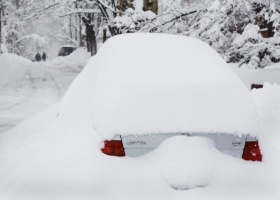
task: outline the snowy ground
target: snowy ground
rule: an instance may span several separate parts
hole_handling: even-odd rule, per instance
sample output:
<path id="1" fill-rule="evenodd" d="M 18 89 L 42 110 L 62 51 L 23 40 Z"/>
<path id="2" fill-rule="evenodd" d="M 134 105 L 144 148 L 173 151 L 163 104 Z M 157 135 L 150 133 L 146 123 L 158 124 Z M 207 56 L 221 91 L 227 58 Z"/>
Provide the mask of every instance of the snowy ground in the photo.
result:
<path id="1" fill-rule="evenodd" d="M 49 105 L 59 101 L 67 90 L 69 85 L 84 67 L 89 56 L 83 49 L 80 49 L 67 57 L 59 57 L 52 60 L 47 60 L 47 62 L 32 62 L 16 55 L 6 53 L 0 56 L 0 133 L 14 127 L 23 120 L 35 114 L 45 108 Z"/>

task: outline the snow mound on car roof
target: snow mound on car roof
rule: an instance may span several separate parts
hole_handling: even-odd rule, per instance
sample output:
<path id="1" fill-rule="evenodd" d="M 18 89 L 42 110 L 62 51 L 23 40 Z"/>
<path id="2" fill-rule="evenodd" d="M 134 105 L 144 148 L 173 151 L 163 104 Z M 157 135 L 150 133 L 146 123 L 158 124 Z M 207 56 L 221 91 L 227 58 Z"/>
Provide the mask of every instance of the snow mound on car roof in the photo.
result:
<path id="1" fill-rule="evenodd" d="M 190 37 L 159 34 L 127 34 L 114 37 L 105 42 L 96 56 L 90 59 L 85 69 L 76 80 L 66 95 L 63 108 L 61 114 L 68 117 L 69 124 L 81 120 L 90 120 L 95 129 L 105 138 L 111 138 L 116 134 L 126 135 L 133 134 L 165 133 L 182 132 L 209 132 L 234 133 L 239 134 L 243 133 L 255 135 L 259 132 L 258 116 L 251 95 L 239 78 L 216 52 L 204 42 Z"/>

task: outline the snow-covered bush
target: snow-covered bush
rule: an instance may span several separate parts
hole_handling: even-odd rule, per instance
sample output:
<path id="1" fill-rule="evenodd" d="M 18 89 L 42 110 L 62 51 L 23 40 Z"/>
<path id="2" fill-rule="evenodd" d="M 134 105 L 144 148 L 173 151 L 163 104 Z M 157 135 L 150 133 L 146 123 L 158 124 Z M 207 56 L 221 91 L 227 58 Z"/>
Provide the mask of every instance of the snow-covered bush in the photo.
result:
<path id="1" fill-rule="evenodd" d="M 275 46 L 272 38 L 272 43 L 265 42 L 265 40 L 260 33 L 259 34 L 260 29 L 258 25 L 248 24 L 245 28 L 242 34 L 237 36 L 232 43 L 232 46 L 227 53 L 226 51 L 227 62 L 239 63 L 240 65 L 247 64 L 249 68 L 264 68 L 264 67 L 280 61 L 280 49 Z"/>

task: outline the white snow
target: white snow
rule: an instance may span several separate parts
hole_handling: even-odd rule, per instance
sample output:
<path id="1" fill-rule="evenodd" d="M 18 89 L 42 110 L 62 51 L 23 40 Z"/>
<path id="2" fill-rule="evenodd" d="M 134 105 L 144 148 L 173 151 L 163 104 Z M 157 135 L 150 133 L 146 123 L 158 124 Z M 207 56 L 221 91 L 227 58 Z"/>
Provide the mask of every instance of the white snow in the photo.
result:
<path id="1" fill-rule="evenodd" d="M 69 45 L 63 45 L 60 47 L 77 47 L 75 45 L 71 45 L 67 44 Z"/>
<path id="2" fill-rule="evenodd" d="M 274 154 L 278 159 L 280 150 L 279 143 L 280 145 L 280 111 L 280 85 L 275 83 L 273 84 L 265 82 L 263 88 L 264 89 L 253 89 L 252 94 L 258 109 L 259 116 L 261 117 L 261 125 L 263 130 L 263 134 L 262 139 L 268 142 L 262 146 L 264 146 L 264 151 L 271 149 L 270 152 L 266 152 L 269 156 Z"/>
<path id="3" fill-rule="evenodd" d="M 143 1 L 141 0 L 137 0 L 133 1 L 135 9 L 135 11 L 140 12 L 138 11 L 142 11 L 143 7 Z"/>
<path id="4" fill-rule="evenodd" d="M 260 29 L 258 25 L 256 25 L 248 24 L 245 28 L 242 34 L 245 39 L 255 39 L 257 40 L 258 38 L 259 33 L 258 35 L 258 33 Z"/>
<path id="5" fill-rule="evenodd" d="M 161 145 L 151 154 L 155 154 L 155 161 L 158 165 L 160 171 L 163 175 L 168 184 L 175 189 L 185 190 L 194 188 L 199 187 L 204 187 L 208 185 L 210 181 L 214 171 L 218 166 L 219 160 L 222 156 L 213 145 L 212 141 L 206 138 L 202 138 L 198 137 L 188 138 L 184 136 L 177 136 L 166 140 L 161 143 Z M 188 152 L 196 152 L 192 154 Z"/>
<path id="6" fill-rule="evenodd" d="M 262 90 L 256 89 L 253 90 L 252 93 L 258 108 L 259 115 L 262 117 L 274 119 L 280 121 L 280 105 L 279 101 L 280 97 L 280 85 L 274 84 L 272 84 L 265 82 Z"/>
<path id="7" fill-rule="evenodd" d="M 100 199 L 145 200 L 166 199 L 179 200 L 183 199 L 202 200 L 249 200 L 262 199 L 277 200 L 280 195 L 279 187 L 280 183 L 279 167 L 280 163 L 279 150 L 279 120 L 274 115 L 264 112 L 267 107 L 272 112 L 270 104 L 279 105 L 279 86 L 269 84 L 262 89 L 252 91 L 261 120 L 262 130 L 259 139 L 263 156 L 263 162 L 250 162 L 228 156 L 213 149 L 210 142 L 205 138 L 174 137 L 164 141 L 159 148 L 142 157 L 134 158 L 125 157 L 121 158 L 107 156 L 101 153 L 100 145 L 103 141 L 103 137 L 95 126 L 94 121 L 96 108 L 91 95 L 97 91 L 96 87 L 100 86 L 101 80 L 96 79 L 100 76 L 109 87 L 111 81 L 118 80 L 113 77 L 121 75 L 122 71 L 112 70 L 119 65 L 105 67 L 105 69 L 98 67 L 103 63 L 99 60 L 107 53 L 107 60 L 129 62 L 122 58 L 110 56 L 112 50 L 118 55 L 116 49 L 107 49 L 114 43 L 118 44 L 119 36 L 114 39 L 109 39 L 101 49 L 97 56 L 91 58 L 87 66 L 74 82 L 64 98 L 63 102 L 54 104 L 43 111 L 26 120 L 14 129 L 4 133 L 0 134 L 0 199 L 9 200 L 16 199 L 27 200 L 36 199 L 77 200 Z M 230 73 L 229 67 L 222 69 L 211 65 L 211 61 L 206 59 L 210 57 L 224 65 L 203 43 L 198 42 L 201 52 L 208 52 L 203 58 L 209 62 L 203 69 L 196 65 L 202 80 L 207 78 L 203 84 L 207 89 L 212 91 L 212 86 L 222 86 L 209 81 L 208 76 L 212 77 L 213 73 L 209 72 L 208 67 L 221 70 L 222 74 L 216 73 L 216 79 L 221 81 L 220 76 L 236 82 L 229 86 L 236 86 L 246 97 L 248 93 L 240 86 L 241 81 Z M 155 51 L 161 53 L 167 44 L 169 52 L 176 52 L 182 57 L 192 55 L 189 51 L 181 51 L 181 45 L 171 46 L 175 39 L 163 35 L 156 37 L 164 38 L 165 42 Z M 167 72 L 170 72 L 165 64 L 172 55 L 168 54 L 167 58 L 161 56 L 161 60 L 155 60 L 153 64 L 161 63 L 166 72 L 159 75 L 165 75 L 168 81 L 163 89 L 167 91 L 169 85 L 178 87 L 179 83 L 187 83 L 181 79 L 170 80 Z M 149 57 L 149 53 L 154 52 L 151 44 L 159 45 L 157 39 L 150 41 L 144 41 L 139 39 L 139 43 L 149 42 L 151 49 L 140 58 Z M 201 91 L 200 82 L 193 78 L 192 89 Z M 172 66 L 175 72 L 182 59 L 178 58 Z M 137 63 L 131 63 L 131 70 L 141 73 L 133 67 Z M 144 90 L 149 85 L 140 80 L 135 80 L 145 86 Z M 154 68 L 148 61 L 143 68 L 147 70 L 148 66 Z M 147 78 L 140 76 L 145 80 L 155 74 L 146 74 Z M 184 38 L 189 42 L 197 43 L 196 40 Z M 235 95 L 236 89 L 228 87 L 226 91 L 232 90 Z M 108 77 L 102 76 L 103 70 L 107 71 Z M 131 51 L 132 44 L 124 47 Z M 222 97 L 215 92 L 217 101 Z M 263 95 L 269 95 L 268 99 L 263 100 Z M 155 76 L 157 81 L 161 80 L 159 76 Z M 14 67 L 16 73 L 20 68 Z M 245 119 L 244 124 L 251 120 Z M 72 54 L 78 59 L 78 54 Z M 159 59 L 156 54 L 154 59 Z M 190 79 L 190 74 L 185 76 Z M 135 73 L 127 73 L 128 76 Z M 207 94 L 211 97 L 211 91 Z M 32 63 L 26 61 L 21 63 Z M 268 119 L 267 115 L 273 117 Z M 135 85 L 130 85 L 135 89 Z M 130 59 L 138 59 L 134 57 Z"/>
<path id="8" fill-rule="evenodd" d="M 57 116 L 60 104 L 56 104 L 46 110 L 27 120 L 7 135 L 0 135 L 1 140 L 0 171 L 1 178 L 0 185 L 0 197 L 7 200 L 14 199 L 59 199 L 128 199 L 171 199 L 205 199 L 209 200 L 239 199 L 243 200 L 264 199 L 276 199 L 280 196 L 279 189 L 279 153 L 275 150 L 273 154 L 265 155 L 267 161 L 262 163 L 245 161 L 222 154 L 211 147 L 211 143 L 203 138 L 190 138 L 174 137 L 163 142 L 159 148 L 145 156 L 137 158 L 122 158 L 106 156 L 100 153 L 100 137 L 87 120 L 80 124 L 78 118 L 75 123 L 69 124 Z M 186 189 L 180 191 L 176 189 Z"/>
<path id="9" fill-rule="evenodd" d="M 1 42 L 1 47 L 0 52 L 4 53 L 8 53 L 8 51 L 7 47 L 3 44 Z"/>
<path id="10" fill-rule="evenodd" d="M 156 18 L 156 16 L 153 12 L 148 10 L 149 11 L 145 11 L 144 14 L 147 19 L 151 20 Z"/>
<path id="11" fill-rule="evenodd" d="M 214 12 L 217 11 L 220 5 L 220 2 L 216 0 L 217 1 L 214 1 L 212 5 L 208 8 L 209 10 Z"/>
<path id="12" fill-rule="evenodd" d="M 89 61 L 85 69 L 80 75 L 66 95 L 64 110 L 61 114 L 67 116 L 69 121 L 75 120 L 78 114 L 82 120 L 87 119 L 104 138 L 113 138 L 115 134 L 127 135 L 132 134 L 166 133 L 181 132 L 195 132 L 242 133 L 255 135 L 259 132 L 258 119 L 252 98 L 243 84 L 219 55 L 208 45 L 196 39 L 187 37 L 158 34 L 126 34 L 128 35 L 114 37 L 106 42 L 101 48 L 97 55 Z M 117 48 L 124 45 L 126 48 Z M 176 50 L 176 54 L 170 53 Z"/>
<path id="13" fill-rule="evenodd" d="M 258 40 L 262 40 L 262 36 L 259 33 L 260 28 L 259 27 L 258 25 L 248 24 L 245 28 L 242 34 L 242 35 L 239 36 L 234 39 L 233 44 L 237 46 L 242 46 L 244 43 L 245 42 L 249 40 L 250 39 Z"/>
<path id="14" fill-rule="evenodd" d="M 237 66 L 233 65 L 232 66 L 232 67 L 236 74 L 237 73 L 240 78 L 249 90 L 251 89 L 251 85 L 254 84 L 259 84 L 263 85 L 266 82 L 273 84 L 275 83 L 280 84 L 280 78 L 279 80 L 280 74 L 280 63 L 265 67 L 264 69 L 254 69 L 238 68 L 234 68 Z"/>
<path id="15" fill-rule="evenodd" d="M 268 38 L 261 38 L 262 41 L 267 43 L 275 45 L 276 43 L 277 45 L 280 44 L 280 37 L 275 34 L 274 37 Z M 278 50 L 279 52 L 279 49 Z"/>
<path id="16" fill-rule="evenodd" d="M 68 56 L 64 57 L 59 57 L 52 60 L 47 59 L 47 62 L 33 62 L 17 55 L 13 54 L 5 53 L 0 56 L 0 132 L 4 131 L 15 126 L 21 121 L 26 118 L 33 115 L 47 106 L 58 101 L 63 96 L 69 85 L 85 65 L 90 55 L 83 49 L 78 49 Z"/>

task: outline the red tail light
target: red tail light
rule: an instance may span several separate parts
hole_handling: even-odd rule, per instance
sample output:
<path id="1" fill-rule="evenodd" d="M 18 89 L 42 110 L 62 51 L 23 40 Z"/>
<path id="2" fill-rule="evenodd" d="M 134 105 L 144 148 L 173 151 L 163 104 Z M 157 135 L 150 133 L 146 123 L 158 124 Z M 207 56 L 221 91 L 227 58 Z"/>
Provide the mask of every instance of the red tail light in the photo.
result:
<path id="1" fill-rule="evenodd" d="M 261 163 L 262 159 L 262 156 L 260 151 L 259 146 L 257 141 L 253 141 L 255 142 L 246 142 L 245 145 L 242 158 L 245 160 L 256 161 L 260 161 Z"/>
<path id="2" fill-rule="evenodd" d="M 121 157 L 125 156 L 125 154 L 123 146 L 122 141 L 118 140 L 114 140 L 110 141 L 104 141 L 104 147 L 100 150 L 105 154 L 113 156 L 117 156 Z"/>

